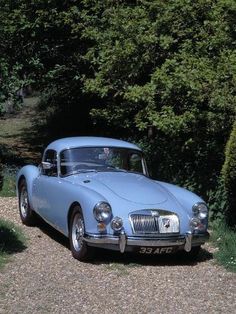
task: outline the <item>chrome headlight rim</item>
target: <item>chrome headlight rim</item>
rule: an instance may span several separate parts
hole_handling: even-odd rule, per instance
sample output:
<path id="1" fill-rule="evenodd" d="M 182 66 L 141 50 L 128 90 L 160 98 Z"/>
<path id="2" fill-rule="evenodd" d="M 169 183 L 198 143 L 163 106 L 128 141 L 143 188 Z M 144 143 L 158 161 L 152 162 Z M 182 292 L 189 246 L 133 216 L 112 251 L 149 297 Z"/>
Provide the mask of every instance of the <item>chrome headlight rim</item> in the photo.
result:
<path id="1" fill-rule="evenodd" d="M 118 232 L 122 230 L 123 226 L 123 221 L 121 217 L 116 216 L 116 217 L 113 218 L 111 222 L 111 228 L 116 232 Z"/>
<path id="2" fill-rule="evenodd" d="M 109 203 L 105 201 L 100 201 L 102 202 L 98 202 L 94 207 L 93 212 L 95 219 L 99 222 L 106 222 L 110 220 L 112 215 L 112 211 L 111 207 Z"/>
<path id="3" fill-rule="evenodd" d="M 206 204 L 207 203 L 202 202 L 198 202 L 196 203 L 192 206 L 192 210 L 194 217 L 196 217 L 200 219 L 204 219 L 208 217 L 208 208 Z"/>

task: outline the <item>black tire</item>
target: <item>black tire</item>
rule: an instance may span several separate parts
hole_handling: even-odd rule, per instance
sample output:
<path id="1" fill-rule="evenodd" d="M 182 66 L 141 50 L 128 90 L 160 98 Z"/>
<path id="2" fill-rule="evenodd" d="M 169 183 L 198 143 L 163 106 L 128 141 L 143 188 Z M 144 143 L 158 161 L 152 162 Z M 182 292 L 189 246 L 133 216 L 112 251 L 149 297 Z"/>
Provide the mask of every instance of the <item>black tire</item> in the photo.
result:
<path id="1" fill-rule="evenodd" d="M 201 247 L 199 246 L 195 246 L 197 247 L 192 247 L 191 251 L 189 252 L 184 252 L 184 256 L 187 260 L 191 261 L 195 261 L 197 258 L 199 254 Z"/>
<path id="2" fill-rule="evenodd" d="M 85 227 L 84 220 L 81 208 L 79 206 L 75 206 L 73 210 L 70 218 L 69 229 L 69 235 L 70 247 L 72 254 L 72 256 L 76 259 L 80 261 L 86 261 L 90 259 L 92 255 L 92 248 L 87 245 L 83 238 L 84 236 L 85 231 Z"/>
<path id="3" fill-rule="evenodd" d="M 36 223 L 36 216 L 35 212 L 31 209 L 29 202 L 27 184 L 25 178 L 20 181 L 19 188 L 19 210 L 20 216 L 22 223 L 28 226 L 34 226 Z"/>

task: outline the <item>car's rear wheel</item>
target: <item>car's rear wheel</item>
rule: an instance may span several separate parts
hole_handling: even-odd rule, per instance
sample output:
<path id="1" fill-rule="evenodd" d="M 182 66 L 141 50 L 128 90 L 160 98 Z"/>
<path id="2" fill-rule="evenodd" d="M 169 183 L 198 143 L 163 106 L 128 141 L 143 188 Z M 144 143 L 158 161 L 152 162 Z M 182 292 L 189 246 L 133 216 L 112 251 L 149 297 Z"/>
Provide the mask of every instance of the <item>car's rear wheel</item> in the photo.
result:
<path id="1" fill-rule="evenodd" d="M 36 218 L 35 213 L 31 208 L 29 202 L 28 192 L 26 180 L 24 179 L 22 179 L 19 185 L 19 210 L 20 216 L 22 223 L 28 226 L 32 226 L 35 225 L 36 222 Z"/>
<path id="2" fill-rule="evenodd" d="M 85 227 L 83 215 L 80 207 L 76 205 L 72 212 L 70 219 L 69 238 L 71 251 L 73 257 L 81 261 L 85 261 L 89 259 L 91 256 L 92 252 L 92 248 L 88 246 L 84 239 L 85 229 Z"/>

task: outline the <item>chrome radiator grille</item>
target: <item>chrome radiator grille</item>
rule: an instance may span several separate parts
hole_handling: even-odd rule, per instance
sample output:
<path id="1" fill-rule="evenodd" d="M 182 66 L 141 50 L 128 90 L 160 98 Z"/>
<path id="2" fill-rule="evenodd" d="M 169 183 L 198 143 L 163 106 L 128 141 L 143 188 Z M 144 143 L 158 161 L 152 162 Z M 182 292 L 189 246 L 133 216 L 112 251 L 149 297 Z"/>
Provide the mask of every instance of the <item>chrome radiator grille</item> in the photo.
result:
<path id="1" fill-rule="evenodd" d="M 158 223 L 157 218 L 150 215 L 146 215 L 134 214 L 130 216 L 131 222 L 133 229 L 134 233 L 159 233 L 159 227 Z"/>
<path id="2" fill-rule="evenodd" d="M 179 233 L 179 221 L 178 216 L 174 213 L 168 211 L 160 210 L 154 212 L 150 210 L 150 211 L 146 210 L 145 213 L 139 213 L 138 211 L 134 213 L 130 214 L 130 220 L 133 232 L 133 233 L 138 234 L 153 234 L 151 233 L 160 234 L 175 233 Z"/>

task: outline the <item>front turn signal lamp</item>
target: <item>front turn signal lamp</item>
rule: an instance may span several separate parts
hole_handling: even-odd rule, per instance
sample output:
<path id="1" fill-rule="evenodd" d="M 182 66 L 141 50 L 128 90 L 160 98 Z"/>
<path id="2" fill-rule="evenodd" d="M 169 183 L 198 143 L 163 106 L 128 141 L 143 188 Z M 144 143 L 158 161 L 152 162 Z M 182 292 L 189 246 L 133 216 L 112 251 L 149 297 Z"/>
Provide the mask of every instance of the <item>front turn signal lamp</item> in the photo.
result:
<path id="1" fill-rule="evenodd" d="M 122 218 L 118 217 L 114 217 L 111 222 L 111 227 L 114 231 L 118 232 L 116 231 L 121 231 L 121 230 L 123 226 L 123 222 Z"/>

